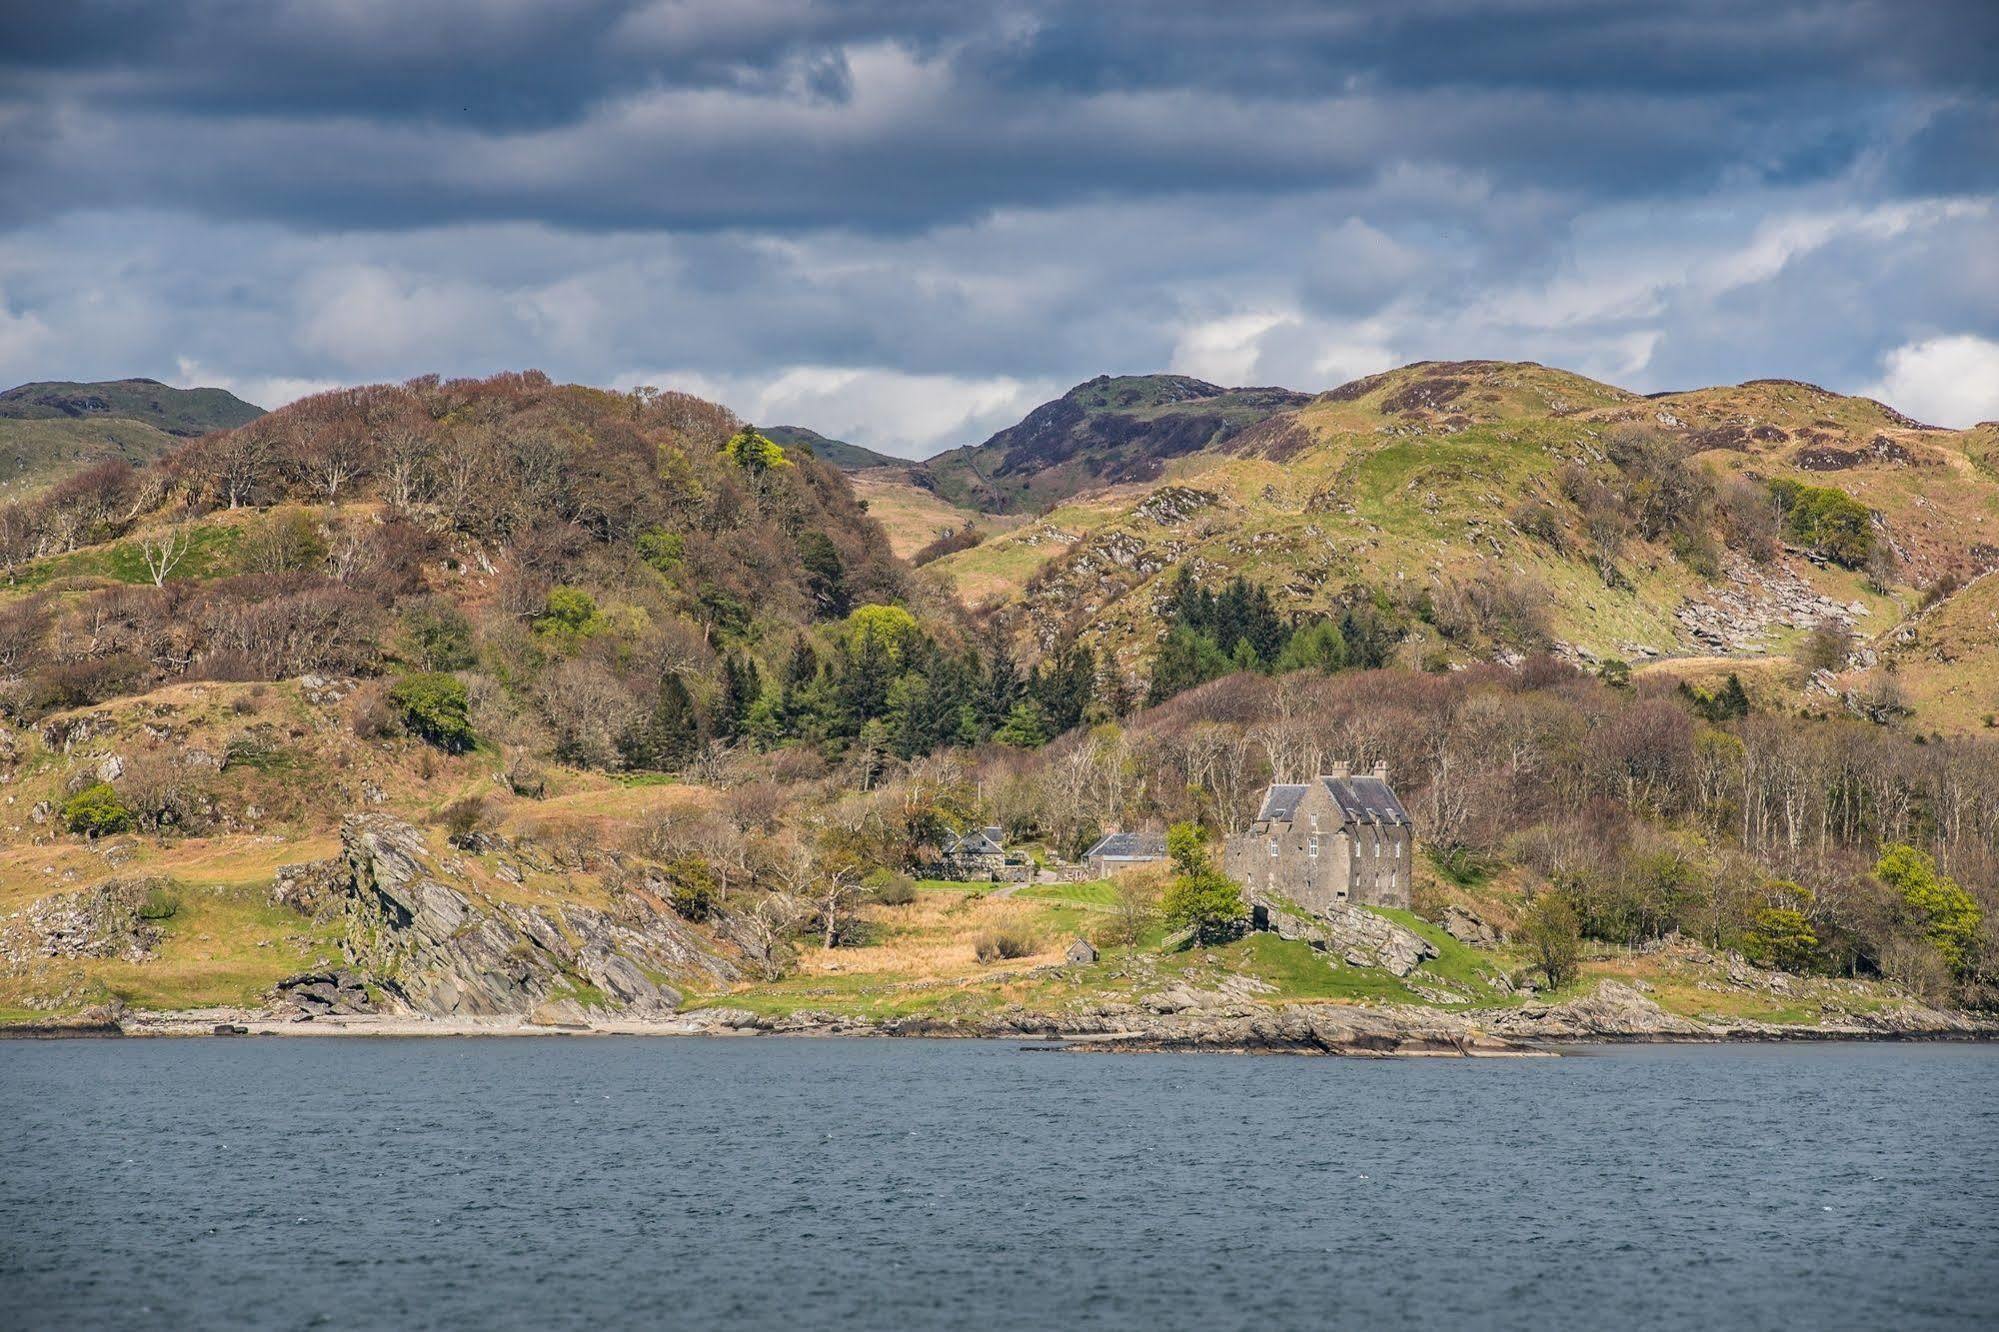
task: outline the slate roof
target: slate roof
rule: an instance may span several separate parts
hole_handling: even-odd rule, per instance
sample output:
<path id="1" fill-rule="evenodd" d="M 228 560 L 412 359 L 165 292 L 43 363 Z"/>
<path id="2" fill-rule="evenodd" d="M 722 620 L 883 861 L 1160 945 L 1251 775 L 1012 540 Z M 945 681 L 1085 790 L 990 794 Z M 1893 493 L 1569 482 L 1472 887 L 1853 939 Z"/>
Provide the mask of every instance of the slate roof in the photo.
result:
<path id="1" fill-rule="evenodd" d="M 994 825 L 985 828 L 972 830 L 956 837 L 946 848 L 946 854 L 970 855 L 1004 854 L 1002 829 Z"/>
<path id="2" fill-rule="evenodd" d="M 1350 824 L 1379 824 L 1391 826 L 1413 826 L 1413 822 L 1385 780 L 1368 774 L 1357 774 L 1346 778 L 1320 777 L 1322 782 L 1340 810 L 1343 822 Z M 1310 788 L 1309 784 L 1275 784 L 1268 788 L 1256 821 L 1290 823 L 1295 819 L 1299 805 Z"/>
<path id="3" fill-rule="evenodd" d="M 1085 860 L 1101 857 L 1113 859 L 1163 859 L 1166 854 L 1165 835 L 1153 833 L 1116 832 L 1105 836 L 1085 853 Z"/>
<path id="4" fill-rule="evenodd" d="M 1412 821 L 1387 783 L 1383 779 L 1369 775 L 1354 775 L 1343 780 L 1327 778 L 1325 784 L 1348 821 L 1354 823 L 1376 823 L 1399 826 L 1412 826 Z"/>
<path id="5" fill-rule="evenodd" d="M 1295 815 L 1298 805 L 1309 788 L 1307 784 L 1277 784 L 1269 787 L 1256 820 L 1290 822 Z"/>

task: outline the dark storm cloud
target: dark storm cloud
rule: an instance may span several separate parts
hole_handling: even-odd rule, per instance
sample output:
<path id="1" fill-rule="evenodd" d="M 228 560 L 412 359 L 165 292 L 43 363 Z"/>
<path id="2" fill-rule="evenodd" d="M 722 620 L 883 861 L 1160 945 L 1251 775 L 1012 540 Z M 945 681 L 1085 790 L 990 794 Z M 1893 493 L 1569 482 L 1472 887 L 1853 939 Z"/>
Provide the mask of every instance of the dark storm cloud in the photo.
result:
<path id="1" fill-rule="evenodd" d="M 1955 116 L 1991 115 L 1999 8 L 1988 3 L 1664 6 L 1541 0 L 1340 5 L 1233 0 L 1211 3 L 821 4 L 800 0 L 591 0 L 587 3 L 199 0 L 178 4 L 98 1 L 0 10 L 0 56 L 12 91 L 0 105 L 0 168 L 15 185 L 0 208 L 16 221 L 76 208 L 166 205 L 224 216 L 391 228 L 467 220 L 536 219 L 578 227 L 859 226 L 906 230 L 1003 207 L 1208 190 L 1272 195 L 1356 183 L 1400 163 L 1447 167 L 1588 199 L 1671 195 L 1741 171 L 1791 183 L 1834 175 L 1883 140 L 1884 110 L 1914 98 L 1953 99 Z"/>
<path id="2" fill-rule="evenodd" d="M 797 420 L 880 447 L 917 452 L 972 440 L 1093 373 L 1164 370 L 1316 390 L 1408 359 L 1489 356 L 1545 360 L 1645 390 L 1774 374 L 1909 396 L 1903 407 L 1938 420 L 1998 412 L 1999 314 L 1999 5 L 1989 0 L 1398 0 L 842 0 L 0 0 L 0 381 L 148 374 L 182 383 L 223 382 L 270 404 L 330 383 L 536 365 L 566 379 L 673 384 L 720 396 L 758 420 Z"/>

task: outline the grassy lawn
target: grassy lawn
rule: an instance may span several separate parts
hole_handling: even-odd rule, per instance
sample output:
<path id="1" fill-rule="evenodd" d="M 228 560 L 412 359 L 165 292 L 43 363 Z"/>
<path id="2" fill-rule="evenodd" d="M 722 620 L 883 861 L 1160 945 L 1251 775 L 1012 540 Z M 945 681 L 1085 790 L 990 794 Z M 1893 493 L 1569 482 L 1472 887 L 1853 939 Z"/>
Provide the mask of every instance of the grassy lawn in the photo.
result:
<path id="1" fill-rule="evenodd" d="M 1116 904 L 1116 888 L 1108 879 L 1080 883 L 1056 883 L 1032 885 L 1020 889 L 1014 896 L 1019 899 L 1063 903 L 1091 908 L 1108 909 Z"/>

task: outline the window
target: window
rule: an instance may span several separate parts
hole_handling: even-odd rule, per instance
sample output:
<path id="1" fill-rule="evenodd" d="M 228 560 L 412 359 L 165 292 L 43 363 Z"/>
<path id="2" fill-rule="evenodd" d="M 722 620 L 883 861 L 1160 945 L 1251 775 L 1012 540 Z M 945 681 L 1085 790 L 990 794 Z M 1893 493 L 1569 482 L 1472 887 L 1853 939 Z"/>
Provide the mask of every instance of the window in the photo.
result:
<path id="1" fill-rule="evenodd" d="M 1270 858 L 1275 859 L 1279 857 L 1280 851 L 1280 843 L 1278 838 L 1273 837 L 1269 839 L 1268 847 Z"/>
<path id="2" fill-rule="evenodd" d="M 1310 837 L 1308 841 L 1308 856 L 1312 858 L 1317 858 L 1319 854 L 1320 839 L 1316 835 Z"/>
<path id="3" fill-rule="evenodd" d="M 1309 814 L 1309 821 L 1311 829 L 1317 831 L 1319 824 L 1319 818 L 1316 812 Z"/>

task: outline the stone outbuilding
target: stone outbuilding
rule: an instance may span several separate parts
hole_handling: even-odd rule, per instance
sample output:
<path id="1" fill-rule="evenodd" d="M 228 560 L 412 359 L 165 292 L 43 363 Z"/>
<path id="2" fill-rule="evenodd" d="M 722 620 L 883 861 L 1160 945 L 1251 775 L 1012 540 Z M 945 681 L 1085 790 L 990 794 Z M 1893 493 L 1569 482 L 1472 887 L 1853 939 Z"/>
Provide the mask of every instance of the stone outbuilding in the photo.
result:
<path id="1" fill-rule="evenodd" d="M 1386 763 L 1377 763 L 1370 774 L 1351 773 L 1345 763 L 1307 783 L 1271 785 L 1254 820 L 1244 831 L 1227 839 L 1224 862 L 1227 873 L 1255 899 L 1293 903 L 1307 911 L 1326 912 L 1347 904 L 1409 909 L 1414 845 L 1412 822 L 1389 784 Z"/>
<path id="2" fill-rule="evenodd" d="M 1067 949 L 1065 955 L 1067 961 L 1074 964 L 1085 964 L 1097 962 L 1099 956 L 1099 950 L 1087 940 L 1078 938 Z"/>
<path id="3" fill-rule="evenodd" d="M 1167 858 L 1166 838 L 1160 833 L 1114 832 L 1103 837 L 1085 853 L 1084 861 L 1095 876 L 1104 877 L 1128 870 L 1165 862 Z"/>

